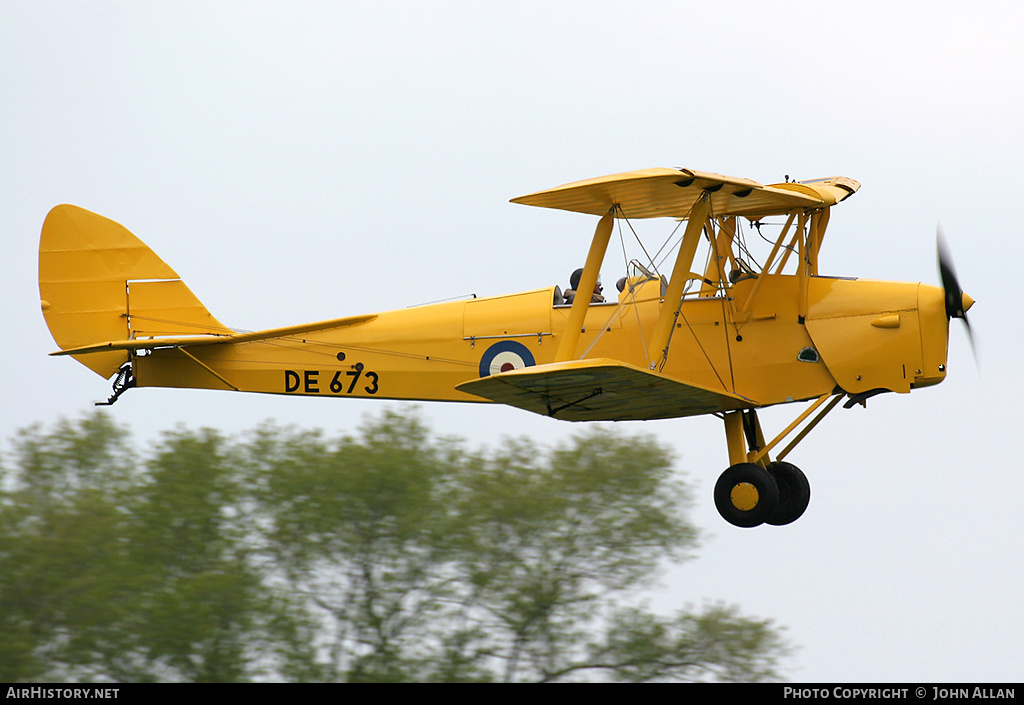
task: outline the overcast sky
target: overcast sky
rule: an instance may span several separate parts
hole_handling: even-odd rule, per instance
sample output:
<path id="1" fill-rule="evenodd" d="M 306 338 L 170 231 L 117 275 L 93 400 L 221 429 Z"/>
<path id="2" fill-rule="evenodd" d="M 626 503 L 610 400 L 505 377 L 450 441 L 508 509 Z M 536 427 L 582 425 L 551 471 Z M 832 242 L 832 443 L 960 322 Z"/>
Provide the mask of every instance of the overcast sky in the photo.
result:
<path id="1" fill-rule="evenodd" d="M 596 218 L 508 204 L 510 198 L 577 179 L 652 166 L 680 166 L 771 182 L 836 175 L 855 177 L 863 188 L 834 210 L 821 258 L 823 273 L 937 284 L 935 229 L 941 222 L 965 289 L 978 301 L 970 314 L 980 357 L 976 367 L 959 322 L 953 321 L 947 382 L 909 395 L 883 395 L 856 409 L 834 411 L 789 458 L 810 477 L 813 500 L 803 519 L 785 528 L 735 529 L 718 518 L 710 493 L 727 460 L 721 420 L 711 418 L 621 424 L 629 432 L 650 432 L 677 449 L 679 469 L 698 487 L 692 519 L 707 532 L 696 560 L 667 571 L 650 604 L 661 612 L 713 600 L 737 604 L 749 615 L 774 619 L 800 648 L 785 672 L 794 681 L 1024 681 L 1024 551 L 1024 473 L 1020 463 L 1022 374 L 1020 166 L 1023 162 L 1024 6 L 1017 2 L 466 2 L 63 2 L 0 0 L 0 286 L 3 316 L 1 437 L 32 423 L 80 416 L 110 393 L 109 384 L 71 359 L 47 357 L 55 347 L 38 308 L 38 232 L 50 207 L 71 202 L 121 222 L 164 257 L 221 322 L 250 330 L 400 307 L 470 293 L 491 295 L 559 284 L 583 261 Z M 129 391 L 109 412 L 144 440 L 179 423 L 238 431 L 268 420 L 335 431 L 350 430 L 381 403 L 147 389 Z M 527 435 L 552 444 L 580 427 L 497 406 L 424 404 L 419 412 L 438 431 L 492 446 L 506 435 Z M 767 428 L 779 430 L 801 410 L 792 404 L 762 413 Z"/>

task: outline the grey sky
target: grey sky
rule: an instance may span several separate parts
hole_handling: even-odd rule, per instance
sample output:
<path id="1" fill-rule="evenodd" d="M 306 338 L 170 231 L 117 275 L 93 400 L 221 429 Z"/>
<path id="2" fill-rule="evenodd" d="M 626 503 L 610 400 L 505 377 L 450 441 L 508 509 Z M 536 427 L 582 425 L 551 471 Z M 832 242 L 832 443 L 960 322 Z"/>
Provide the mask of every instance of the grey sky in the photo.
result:
<path id="1" fill-rule="evenodd" d="M 109 384 L 71 360 L 46 357 L 55 348 L 39 311 L 35 256 L 43 217 L 56 203 L 71 202 L 123 223 L 161 255 L 220 320 L 238 328 L 255 329 L 393 308 L 469 293 L 491 295 L 561 283 L 583 261 L 595 218 L 508 204 L 509 198 L 577 179 L 650 166 L 683 166 L 762 181 L 844 175 L 860 180 L 862 190 L 834 210 L 822 255 L 823 273 L 936 283 L 935 227 L 942 223 L 964 288 L 978 301 L 971 314 L 981 362 L 977 369 L 958 323 L 954 321 L 948 380 L 936 388 L 872 399 L 868 409 L 837 410 L 789 457 L 810 476 L 813 501 L 802 519 L 789 527 L 737 530 L 718 519 L 710 492 L 727 459 L 721 422 L 713 418 L 627 424 L 625 429 L 652 432 L 678 450 L 678 464 L 699 487 L 692 518 L 709 533 L 697 560 L 668 572 L 651 602 L 662 610 L 713 599 L 738 604 L 749 614 L 774 618 L 801 648 L 788 675 L 798 681 L 1022 681 L 1024 623 L 1021 608 L 1024 475 L 1018 458 L 1022 328 L 1015 266 L 1021 257 L 1018 170 L 1023 161 L 1024 9 L 1018 2 L 794 3 L 578 2 L 154 3 L 3 0 L 0 4 L 0 226 L 5 248 L 0 279 L 4 328 L 2 437 L 30 423 L 81 414 L 109 393 Z M 241 431 L 266 419 L 333 430 L 350 428 L 380 404 L 165 390 L 134 390 L 109 411 L 143 438 L 179 423 Z M 580 428 L 506 408 L 435 404 L 420 407 L 433 428 L 483 444 L 523 433 L 551 444 Z M 800 409 L 790 405 L 762 414 L 771 429 L 787 424 Z M 618 265 L 608 259 L 605 282 Z"/>

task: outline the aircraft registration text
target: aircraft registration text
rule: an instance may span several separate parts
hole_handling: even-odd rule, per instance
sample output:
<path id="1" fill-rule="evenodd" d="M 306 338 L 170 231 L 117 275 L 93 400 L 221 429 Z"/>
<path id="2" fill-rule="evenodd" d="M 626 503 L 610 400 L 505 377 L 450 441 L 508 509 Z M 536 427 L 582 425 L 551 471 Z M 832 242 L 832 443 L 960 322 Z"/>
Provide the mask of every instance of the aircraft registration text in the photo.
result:
<path id="1" fill-rule="evenodd" d="M 349 395 L 359 391 L 374 396 L 379 390 L 379 377 L 376 372 L 365 370 L 362 362 L 354 364 L 348 371 L 337 370 L 333 372 L 317 370 L 285 370 L 284 379 L 284 393 Z"/>

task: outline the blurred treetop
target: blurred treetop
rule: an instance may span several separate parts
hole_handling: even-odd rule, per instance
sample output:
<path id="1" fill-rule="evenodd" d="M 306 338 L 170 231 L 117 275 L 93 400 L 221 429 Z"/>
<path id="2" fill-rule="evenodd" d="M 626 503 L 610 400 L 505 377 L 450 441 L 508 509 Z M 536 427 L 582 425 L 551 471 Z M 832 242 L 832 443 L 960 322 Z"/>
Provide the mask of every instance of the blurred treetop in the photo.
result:
<path id="1" fill-rule="evenodd" d="M 698 534 L 685 518 L 687 495 L 666 449 L 650 436 L 627 436 L 594 427 L 552 450 L 512 439 L 496 450 L 472 450 L 457 440 L 434 437 L 417 417 L 387 412 L 366 422 L 355 435 L 328 439 L 321 433 L 264 425 L 241 439 L 228 439 L 212 430 L 175 430 L 141 454 L 103 413 L 18 433 L 0 466 L 0 681 L 395 681 L 764 680 L 777 678 L 778 661 L 789 652 L 777 628 L 722 604 L 662 617 L 637 605 L 662 566 L 691 556 Z"/>

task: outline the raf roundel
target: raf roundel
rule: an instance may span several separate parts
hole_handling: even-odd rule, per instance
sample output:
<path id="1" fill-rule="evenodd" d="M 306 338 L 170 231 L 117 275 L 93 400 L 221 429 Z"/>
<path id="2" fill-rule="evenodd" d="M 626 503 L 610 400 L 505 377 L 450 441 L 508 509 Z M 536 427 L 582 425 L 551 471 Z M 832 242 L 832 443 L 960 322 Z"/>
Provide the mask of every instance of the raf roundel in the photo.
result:
<path id="1" fill-rule="evenodd" d="M 501 341 L 490 346 L 481 358 L 479 369 L 480 377 L 484 377 L 536 365 L 535 360 L 531 352 L 523 344 L 513 341 Z"/>

